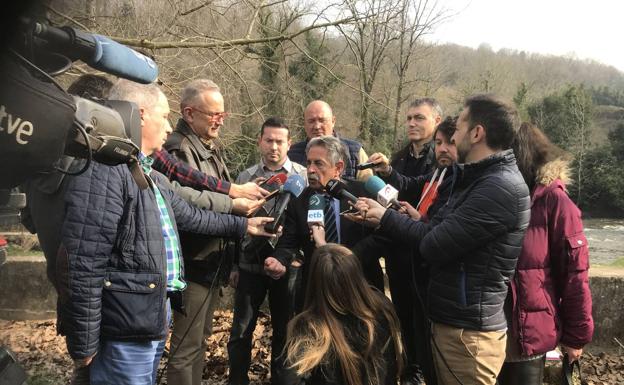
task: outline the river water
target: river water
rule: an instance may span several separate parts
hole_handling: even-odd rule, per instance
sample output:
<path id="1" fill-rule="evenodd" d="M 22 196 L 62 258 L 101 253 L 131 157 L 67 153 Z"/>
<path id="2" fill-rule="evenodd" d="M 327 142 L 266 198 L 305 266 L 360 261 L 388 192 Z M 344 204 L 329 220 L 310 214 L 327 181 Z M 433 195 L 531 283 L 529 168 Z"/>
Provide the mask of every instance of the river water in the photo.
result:
<path id="1" fill-rule="evenodd" d="M 590 252 L 590 262 L 593 264 L 607 265 L 620 258 L 624 258 L 624 219 L 602 219 L 597 218 L 593 219 L 583 219 L 585 229 L 585 233 L 588 240 Z"/>

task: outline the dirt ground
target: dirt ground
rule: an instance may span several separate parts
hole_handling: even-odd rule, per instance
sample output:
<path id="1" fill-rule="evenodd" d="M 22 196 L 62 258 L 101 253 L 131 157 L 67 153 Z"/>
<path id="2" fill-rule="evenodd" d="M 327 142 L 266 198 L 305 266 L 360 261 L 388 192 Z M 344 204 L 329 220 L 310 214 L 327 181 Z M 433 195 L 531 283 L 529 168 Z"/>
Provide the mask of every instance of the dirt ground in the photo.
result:
<path id="1" fill-rule="evenodd" d="M 0 345 L 8 346 L 16 355 L 18 359 L 31 377 L 29 383 L 33 385 L 51 385 L 68 384 L 72 365 L 66 350 L 64 338 L 56 334 L 55 321 L 8 321 L 0 320 Z M 213 335 L 209 340 L 209 348 L 206 354 L 206 367 L 204 373 L 204 384 L 219 385 L 227 383 L 228 366 L 226 349 L 231 323 L 232 315 L 231 311 L 216 312 Z M 582 362 L 584 382 L 589 385 L 609 385 L 624 384 L 624 352 L 611 349 L 609 354 L 596 347 L 590 347 Z M 252 384 L 268 384 L 271 330 L 269 316 L 261 315 L 254 337 L 250 378 Z M 554 366 L 546 370 L 546 384 L 560 384 L 555 377 L 559 369 Z M 161 371 L 166 363 L 168 352 L 166 351 L 161 364 Z M 163 376 L 161 384 L 166 384 L 166 376 Z"/>

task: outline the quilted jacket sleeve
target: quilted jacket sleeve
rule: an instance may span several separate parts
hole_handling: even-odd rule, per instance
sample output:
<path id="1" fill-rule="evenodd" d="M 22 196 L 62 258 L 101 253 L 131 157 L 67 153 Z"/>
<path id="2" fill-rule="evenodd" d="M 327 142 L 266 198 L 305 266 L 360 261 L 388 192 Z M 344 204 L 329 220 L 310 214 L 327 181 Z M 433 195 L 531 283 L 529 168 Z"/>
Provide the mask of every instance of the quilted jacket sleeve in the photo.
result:
<path id="1" fill-rule="evenodd" d="M 227 214 L 222 214 L 207 210 L 203 210 L 189 204 L 172 190 L 170 182 L 161 174 L 153 172 L 152 176 L 164 196 L 170 203 L 175 216 L 178 229 L 185 231 L 214 236 L 241 238 L 245 235 L 247 226 L 247 219 Z"/>
<path id="2" fill-rule="evenodd" d="M 420 245 L 421 254 L 431 265 L 443 265 L 456 260 L 461 256 L 474 250 L 508 232 L 517 224 L 520 209 L 519 192 L 519 187 L 498 178 L 490 178 L 474 186 L 460 206 L 450 213 L 424 237 Z"/>
<path id="3" fill-rule="evenodd" d="M 73 359 L 85 358 L 97 352 L 100 333 L 102 287 L 106 270 L 111 252 L 116 241 L 117 228 L 124 211 L 124 203 L 125 187 L 122 166 L 112 167 L 93 162 L 89 169 L 84 173 L 71 179 L 65 197 L 66 209 L 62 232 L 62 243 L 59 258 L 63 257 L 67 259 L 67 279 L 60 291 L 65 291 L 65 295 L 60 294 L 60 317 L 64 323 L 64 330 L 66 334 L 68 350 Z"/>
<path id="4" fill-rule="evenodd" d="M 404 240 L 420 248 L 421 255 L 430 265 L 443 265 L 458 259 L 458 258 L 505 233 L 516 223 L 516 210 L 518 206 L 517 195 L 512 185 L 496 183 L 496 180 L 489 179 L 474 187 L 463 202 L 453 211 L 444 217 L 441 222 L 435 223 L 441 218 L 435 217 L 431 224 L 413 220 L 392 210 L 387 210 L 381 221 L 381 228 L 384 234 L 396 239 Z"/>

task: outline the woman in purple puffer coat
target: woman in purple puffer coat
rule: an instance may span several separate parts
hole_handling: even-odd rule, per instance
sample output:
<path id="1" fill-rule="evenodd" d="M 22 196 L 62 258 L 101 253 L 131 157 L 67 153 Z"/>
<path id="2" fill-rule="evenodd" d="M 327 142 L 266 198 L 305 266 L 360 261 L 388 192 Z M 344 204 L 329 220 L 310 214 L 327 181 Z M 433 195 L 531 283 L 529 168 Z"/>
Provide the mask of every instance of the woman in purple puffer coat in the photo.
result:
<path id="1" fill-rule="evenodd" d="M 498 379 L 499 385 L 525 385 L 542 384 L 545 353 L 559 345 L 572 362 L 580 357 L 584 346 L 591 341 L 594 327 L 591 311 L 592 303 L 588 279 L 589 260 L 587 239 L 584 234 L 580 211 L 567 195 L 566 184 L 568 180 L 569 155 L 551 143 L 537 127 L 523 122 L 513 146 L 519 167 L 531 192 L 531 220 L 525 236 L 515 275 L 512 280 L 506 305 L 508 324 L 507 358 Z"/>

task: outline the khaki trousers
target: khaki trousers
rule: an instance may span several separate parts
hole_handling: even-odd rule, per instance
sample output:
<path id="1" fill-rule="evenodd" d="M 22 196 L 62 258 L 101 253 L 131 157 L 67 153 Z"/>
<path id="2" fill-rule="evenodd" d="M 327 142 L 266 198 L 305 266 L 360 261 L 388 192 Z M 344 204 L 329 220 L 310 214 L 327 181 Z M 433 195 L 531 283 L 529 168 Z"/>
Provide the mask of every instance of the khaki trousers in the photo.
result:
<path id="1" fill-rule="evenodd" d="M 477 331 L 458 328 L 438 323 L 432 323 L 432 342 L 433 356 L 439 385 L 494 385 L 505 359 L 506 339 L 506 331 Z M 461 382 L 457 381 L 456 376 Z"/>
<path id="2" fill-rule="evenodd" d="M 207 347 L 206 340 L 212 333 L 212 326 L 214 311 L 219 300 L 219 285 L 211 290 L 199 284 L 189 281 L 184 294 L 184 303 L 186 316 L 178 312 L 174 312 L 174 320 L 170 346 L 170 354 L 167 375 L 167 384 L 178 385 L 200 385 L 205 364 L 205 355 Z"/>

